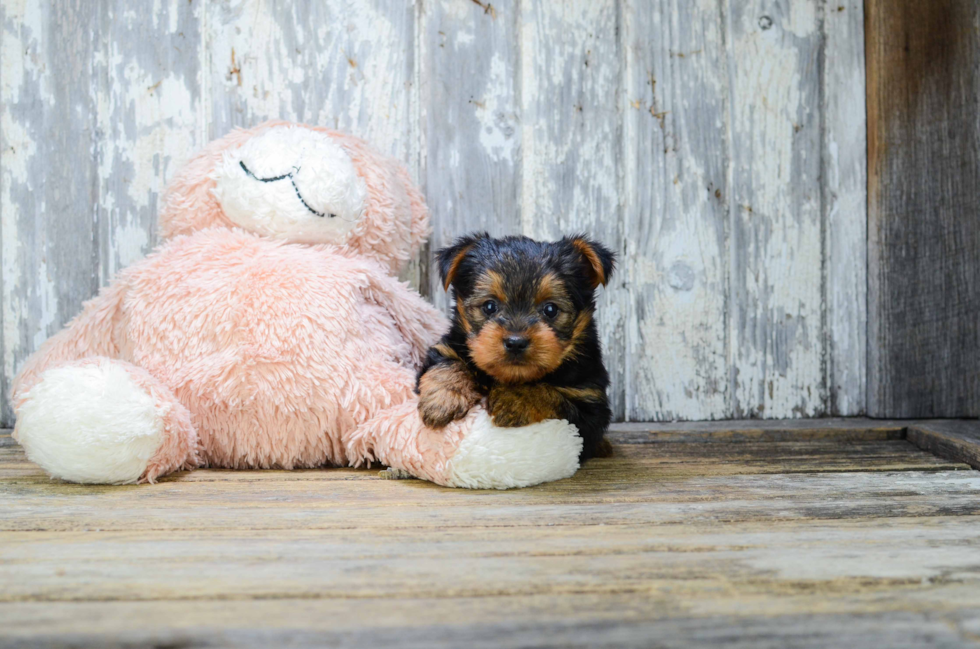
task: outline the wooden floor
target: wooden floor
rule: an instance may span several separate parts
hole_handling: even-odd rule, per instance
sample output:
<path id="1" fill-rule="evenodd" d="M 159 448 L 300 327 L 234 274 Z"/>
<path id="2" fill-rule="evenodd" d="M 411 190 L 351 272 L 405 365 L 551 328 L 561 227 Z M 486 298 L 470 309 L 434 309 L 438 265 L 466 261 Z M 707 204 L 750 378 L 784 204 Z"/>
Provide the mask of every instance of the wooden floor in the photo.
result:
<path id="1" fill-rule="evenodd" d="M 980 466 L 977 423 L 922 424 L 828 420 L 815 422 L 623 425 L 613 433 L 617 457 L 591 462 L 572 479 L 529 489 L 505 492 L 449 490 L 416 480 L 382 480 L 376 470 L 269 472 L 200 471 L 175 476 L 155 485 L 92 488 L 49 481 L 7 436 L 0 439 L 0 645 L 96 647 L 490 647 L 980 647 L 980 474 L 964 462 Z"/>

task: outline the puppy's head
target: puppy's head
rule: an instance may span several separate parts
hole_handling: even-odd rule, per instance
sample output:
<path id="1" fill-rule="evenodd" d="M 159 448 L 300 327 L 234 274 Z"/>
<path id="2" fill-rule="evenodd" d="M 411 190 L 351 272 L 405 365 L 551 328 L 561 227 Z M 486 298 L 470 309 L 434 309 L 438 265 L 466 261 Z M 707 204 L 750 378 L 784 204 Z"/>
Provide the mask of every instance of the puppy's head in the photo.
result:
<path id="1" fill-rule="evenodd" d="M 459 238 L 453 245 L 437 252 L 439 269 L 445 289 L 452 287 L 455 300 L 454 324 L 465 333 L 470 354 L 475 364 L 496 380 L 506 383 L 535 381 L 555 370 L 566 360 L 576 355 L 583 340 L 592 332 L 595 287 L 607 284 L 614 267 L 614 255 L 602 245 L 581 236 L 567 237 L 554 243 L 539 242 L 523 237 L 490 238 L 486 233 Z"/>

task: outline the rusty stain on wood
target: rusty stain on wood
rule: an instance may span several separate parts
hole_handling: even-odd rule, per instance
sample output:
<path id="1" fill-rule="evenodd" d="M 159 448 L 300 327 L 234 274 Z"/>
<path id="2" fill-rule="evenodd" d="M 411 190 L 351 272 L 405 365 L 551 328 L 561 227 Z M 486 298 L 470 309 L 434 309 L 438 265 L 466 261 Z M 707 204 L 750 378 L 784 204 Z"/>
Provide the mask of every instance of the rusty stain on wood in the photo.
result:
<path id="1" fill-rule="evenodd" d="M 231 67 L 229 68 L 228 77 L 236 77 L 238 86 L 241 87 L 242 83 L 241 67 L 236 63 L 235 56 L 235 50 L 233 47 L 231 50 Z"/>
<path id="2" fill-rule="evenodd" d="M 484 10 L 484 13 L 490 15 L 494 20 L 496 17 L 496 11 L 493 5 L 488 2 L 485 2 L 481 0 L 470 0 Z"/>

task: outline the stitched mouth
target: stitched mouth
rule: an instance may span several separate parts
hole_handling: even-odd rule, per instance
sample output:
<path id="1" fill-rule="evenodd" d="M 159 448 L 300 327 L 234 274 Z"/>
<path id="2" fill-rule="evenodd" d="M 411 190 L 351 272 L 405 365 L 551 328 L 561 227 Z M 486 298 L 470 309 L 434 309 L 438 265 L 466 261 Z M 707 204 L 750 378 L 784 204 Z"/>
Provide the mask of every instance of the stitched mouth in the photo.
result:
<path id="1" fill-rule="evenodd" d="M 260 182 L 267 183 L 281 181 L 288 178 L 299 200 L 306 209 L 313 214 L 319 217 L 325 217 L 336 218 L 337 214 L 317 211 L 308 204 L 303 197 L 294 179 L 294 174 L 299 173 L 299 168 L 295 168 L 289 173 L 275 177 L 263 178 L 257 176 L 245 165 L 244 161 L 240 161 L 240 165 L 244 172 L 251 178 Z"/>

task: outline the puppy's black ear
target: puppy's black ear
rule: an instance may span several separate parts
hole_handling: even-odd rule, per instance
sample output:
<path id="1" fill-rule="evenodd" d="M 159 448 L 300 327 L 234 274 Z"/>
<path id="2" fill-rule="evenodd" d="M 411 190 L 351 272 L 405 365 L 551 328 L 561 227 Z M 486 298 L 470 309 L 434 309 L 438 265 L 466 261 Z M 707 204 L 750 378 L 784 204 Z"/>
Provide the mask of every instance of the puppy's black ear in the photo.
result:
<path id="1" fill-rule="evenodd" d="M 488 233 L 484 232 L 457 238 L 453 244 L 439 250 L 436 254 L 438 267 L 444 290 L 448 290 L 457 274 L 460 265 L 472 248 L 481 240 L 489 237 Z"/>
<path id="2" fill-rule="evenodd" d="M 584 259 L 586 271 L 593 289 L 601 285 L 605 286 L 611 278 L 615 265 L 615 254 L 600 243 L 591 240 L 583 236 L 566 237 L 565 241 Z"/>

